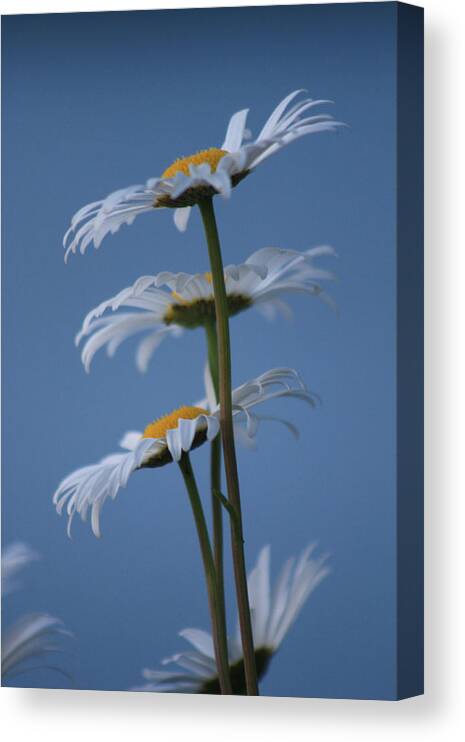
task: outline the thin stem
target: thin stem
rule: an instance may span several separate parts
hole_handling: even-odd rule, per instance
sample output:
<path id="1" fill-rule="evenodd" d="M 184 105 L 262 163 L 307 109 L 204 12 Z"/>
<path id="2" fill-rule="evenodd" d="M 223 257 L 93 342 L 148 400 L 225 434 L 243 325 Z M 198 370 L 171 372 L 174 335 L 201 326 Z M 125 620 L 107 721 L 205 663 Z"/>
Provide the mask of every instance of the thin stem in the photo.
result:
<path id="1" fill-rule="evenodd" d="M 219 601 L 215 567 L 205 518 L 197 485 L 188 453 L 183 453 L 179 465 L 188 493 L 197 531 L 203 563 L 205 575 L 211 619 L 214 648 L 220 686 L 222 694 L 232 694 L 232 688 L 229 673 L 229 662 L 227 645 L 226 628 L 222 619 L 222 613 Z"/>
<path id="2" fill-rule="evenodd" d="M 233 562 L 239 618 L 243 651 L 247 695 L 258 695 L 258 690 L 251 620 L 247 586 L 240 494 L 234 439 L 232 416 L 231 363 L 228 304 L 224 278 L 224 271 L 220 245 L 212 198 L 207 198 L 198 202 L 207 240 L 214 292 L 218 342 L 220 416 L 220 420 L 228 497 L 237 517 L 230 518 Z"/>
<path id="3" fill-rule="evenodd" d="M 219 398 L 219 373 L 218 350 L 218 341 L 215 321 L 213 320 L 207 322 L 205 326 L 207 338 L 208 361 L 215 394 L 217 402 Z"/>
<path id="4" fill-rule="evenodd" d="M 226 617 L 224 582 L 223 535 L 223 518 L 222 505 L 216 493 L 221 492 L 221 439 L 219 435 L 211 441 L 210 451 L 210 468 L 211 498 L 213 529 L 213 549 L 220 605 L 223 613 L 225 626 L 227 625 Z M 207 323 L 205 328 L 207 337 L 208 359 L 209 367 L 217 403 L 219 400 L 218 349 L 216 326 L 214 321 Z"/>
<path id="5" fill-rule="evenodd" d="M 213 546 L 214 560 L 217 578 L 219 594 L 223 608 L 225 614 L 224 573 L 223 546 L 223 534 L 222 505 L 216 493 L 221 491 L 221 441 L 219 435 L 212 441 L 211 448 L 210 475 L 211 482 L 213 529 Z"/>

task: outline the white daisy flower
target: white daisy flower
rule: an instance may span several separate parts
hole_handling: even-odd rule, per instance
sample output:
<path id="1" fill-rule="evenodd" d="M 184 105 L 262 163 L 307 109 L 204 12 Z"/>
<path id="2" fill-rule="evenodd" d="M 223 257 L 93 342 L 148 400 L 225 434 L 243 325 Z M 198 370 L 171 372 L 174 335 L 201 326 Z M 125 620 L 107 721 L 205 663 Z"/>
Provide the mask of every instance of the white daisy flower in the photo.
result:
<path id="1" fill-rule="evenodd" d="M 330 570 L 326 565 L 326 557 L 311 558 L 315 545 L 307 547 L 298 559 L 291 558 L 284 564 L 271 590 L 270 585 L 270 546 L 261 549 L 256 565 L 248 576 L 248 588 L 251 611 L 256 663 L 258 679 L 262 678 L 267 670 L 270 662 L 312 592 L 328 574 Z M 193 649 L 181 652 L 162 661 L 163 665 L 175 664 L 175 669 L 169 670 L 144 669 L 142 673 L 147 683 L 131 689 L 141 691 L 210 694 L 219 694 L 220 690 L 214 655 L 212 638 L 208 632 L 198 629 L 185 629 L 178 634 L 191 644 Z M 230 674 L 234 695 L 245 695 L 245 682 L 240 630 L 238 625 L 235 638 L 229 641 Z"/>
<path id="2" fill-rule="evenodd" d="M 184 406 L 150 423 L 143 432 L 132 431 L 125 434 L 119 444 L 126 452 L 111 454 L 95 464 L 78 469 L 66 477 L 59 485 L 52 499 L 59 515 L 65 509 L 68 516 L 68 534 L 75 513 L 79 514 L 84 522 L 90 509 L 92 530 L 96 536 L 100 536 L 99 515 L 106 498 L 115 498 L 120 488 L 125 487 L 132 473 L 141 468 L 156 468 L 174 461 L 179 462 L 183 453 L 194 449 L 216 436 L 219 431 L 219 405 L 215 404 L 211 386 L 207 391 L 207 399 L 201 401 L 202 406 Z M 269 371 L 233 390 L 232 397 L 234 423 L 251 439 L 255 438 L 260 420 L 274 420 L 282 423 L 296 436 L 298 430 L 290 423 L 280 418 L 258 414 L 253 409 L 258 405 L 276 398 L 291 397 L 305 401 L 314 406 L 314 397 L 306 388 L 296 371 L 286 368 L 278 368 Z"/>
<path id="3" fill-rule="evenodd" d="M 61 621 L 53 616 L 41 613 L 24 615 L 10 628 L 6 630 L 2 637 L 1 668 L 2 680 L 24 672 L 44 667 L 44 655 L 62 650 L 60 640 L 64 634 L 69 636 L 69 632 L 64 629 Z M 30 665 L 29 662 L 39 660 L 40 665 Z M 57 671 L 63 673 L 59 667 L 52 667 Z"/>
<path id="4" fill-rule="evenodd" d="M 149 179 L 145 185 L 136 185 L 113 192 L 103 200 L 95 201 L 83 207 L 73 216 L 70 227 L 64 236 L 65 260 L 79 248 L 82 255 L 92 242 L 97 249 L 107 233 L 115 233 L 124 224 L 130 225 L 139 214 L 157 208 L 175 208 L 175 224 L 182 232 L 186 229 L 190 208 L 204 198 L 217 194 L 228 197 L 235 186 L 268 157 L 304 135 L 324 131 L 330 131 L 342 125 L 327 114 L 304 115 L 317 106 L 331 101 L 306 99 L 290 105 L 303 90 L 296 90 L 281 101 L 270 116 L 254 141 L 246 143 L 248 132 L 245 128 L 248 109 L 238 111 L 230 119 L 223 144 L 177 160 L 163 171 L 160 177 Z"/>
<path id="5" fill-rule="evenodd" d="M 47 614 L 39 613 L 34 613 L 21 617 L 16 623 L 2 631 L 1 664 L 1 671 L 2 681 L 20 673 L 43 666 L 44 655 L 60 650 L 60 644 L 57 640 L 63 635 L 70 633 L 65 631 L 60 620 Z M 15 585 L 15 577 L 22 568 L 39 556 L 26 544 L 17 541 L 4 549 L 1 559 L 2 587 L 2 595 L 10 591 Z M 31 666 L 30 662 L 38 659 L 42 664 Z M 53 668 L 60 672 L 64 672 L 59 668 Z"/>
<path id="6" fill-rule="evenodd" d="M 145 337 L 138 345 L 135 362 L 140 371 L 146 371 L 152 354 L 166 337 L 179 337 L 184 330 L 204 326 L 216 317 L 211 273 L 194 274 L 162 272 L 152 276 L 143 276 L 114 296 L 100 304 L 88 313 L 75 340 L 77 346 L 86 337 L 81 357 L 87 372 L 96 351 L 105 346 L 110 358 L 122 342 L 133 335 L 144 333 Z M 290 312 L 282 297 L 294 293 L 301 293 L 318 297 L 332 304 L 330 299 L 320 286 L 319 281 L 334 278 L 333 273 L 313 265 L 316 257 L 335 254 L 330 246 L 318 246 L 302 252 L 269 247 L 255 251 L 243 264 L 226 266 L 225 280 L 230 317 L 254 306 L 269 318 L 278 310 Z M 108 310 L 114 313 L 103 316 Z"/>

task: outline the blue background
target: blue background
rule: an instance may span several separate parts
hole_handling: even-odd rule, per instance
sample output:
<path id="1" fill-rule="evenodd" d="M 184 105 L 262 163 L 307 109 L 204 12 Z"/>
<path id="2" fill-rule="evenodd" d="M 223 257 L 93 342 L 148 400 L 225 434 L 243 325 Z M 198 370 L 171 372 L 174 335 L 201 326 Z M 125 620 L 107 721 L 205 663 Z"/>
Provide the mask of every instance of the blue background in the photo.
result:
<path id="1" fill-rule="evenodd" d="M 140 682 L 141 667 L 158 667 L 161 658 L 184 646 L 176 631 L 186 626 L 208 627 L 205 595 L 191 516 L 176 466 L 138 473 L 103 512 L 101 541 L 94 538 L 88 525 L 76 520 L 71 542 L 50 501 L 62 476 L 115 450 L 121 433 L 202 395 L 203 339 L 200 332 L 188 333 L 182 341 L 167 340 L 154 357 L 148 373 L 141 376 L 134 367 L 134 342 L 125 343 L 111 362 L 100 352 L 87 376 L 72 341 L 86 311 L 141 275 L 166 270 L 200 271 L 209 267 L 197 213 L 184 235 L 174 229 L 170 211 L 144 215 L 105 240 L 101 249 L 63 262 L 61 238 L 77 208 L 114 190 L 158 174 L 176 157 L 221 143 L 230 114 L 250 106 L 249 126 L 256 135 L 276 103 L 292 89 L 307 87 L 311 96 L 334 99 L 333 113 L 351 128 L 306 137 L 269 160 L 235 190 L 230 201 L 215 200 L 226 262 L 239 262 L 264 245 L 301 249 L 322 243 L 334 245 L 340 257 L 319 262 L 336 271 L 340 281 L 329 287 L 340 308 L 339 317 L 318 300 L 293 298 L 294 320 L 269 323 L 252 311 L 232 320 L 235 384 L 275 366 L 295 366 L 324 401 L 314 413 L 295 402 L 276 402 L 275 411 L 292 417 L 302 432 L 297 443 L 280 428 L 262 425 L 257 452 L 239 451 L 248 562 L 251 566 L 261 546 L 271 542 L 274 573 L 284 560 L 314 540 L 331 556 L 332 573 L 310 598 L 261 685 L 268 695 L 391 698 L 395 690 L 395 3 L 354 5 L 25 16 L 3 20 L 4 193 L 3 198 L 3 540 L 27 540 L 43 557 L 23 574 L 23 589 L 5 600 L 5 624 L 26 610 L 45 610 L 61 617 L 76 636 L 65 662 L 80 688 L 123 689 Z M 24 675 L 17 684 L 50 687 L 67 683 L 50 671 Z M 205 482 L 209 452 L 206 446 L 194 455 L 200 478 Z"/>

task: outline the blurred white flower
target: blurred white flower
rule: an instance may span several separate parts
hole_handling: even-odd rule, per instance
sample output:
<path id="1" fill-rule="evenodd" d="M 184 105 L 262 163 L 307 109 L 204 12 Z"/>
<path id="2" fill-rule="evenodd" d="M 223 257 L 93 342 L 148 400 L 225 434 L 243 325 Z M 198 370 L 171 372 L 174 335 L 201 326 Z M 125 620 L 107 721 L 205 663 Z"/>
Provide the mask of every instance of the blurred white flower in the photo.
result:
<path id="1" fill-rule="evenodd" d="M 63 635 L 71 635 L 64 629 L 61 620 L 47 614 L 37 613 L 23 616 L 11 627 L 6 630 L 2 637 L 1 668 L 2 680 L 17 674 L 46 666 L 44 658 L 48 653 L 61 651 L 61 639 Z M 30 665 L 30 661 L 39 659 L 40 665 Z M 53 669 L 59 672 L 64 671 L 57 667 Z"/>
<path id="2" fill-rule="evenodd" d="M 342 125 L 327 114 L 303 115 L 315 107 L 331 101 L 306 99 L 290 105 L 302 91 L 297 89 L 281 101 L 271 114 L 255 140 L 247 144 L 246 120 L 249 109 L 240 110 L 231 117 L 223 144 L 177 160 L 164 170 L 161 176 L 149 179 L 145 185 L 135 185 L 115 191 L 104 199 L 92 202 L 79 210 L 72 218 L 70 227 L 64 236 L 65 260 L 79 248 L 82 254 L 92 242 L 97 249 L 107 233 L 114 233 L 124 224 L 130 225 L 139 214 L 150 211 L 154 208 L 176 208 L 175 225 L 183 232 L 186 228 L 191 207 L 200 200 L 216 194 L 229 197 L 232 189 L 253 170 L 271 155 L 304 135 L 324 131 L 331 131 Z"/>
<path id="3" fill-rule="evenodd" d="M 278 649 L 311 593 L 329 573 L 325 557 L 311 558 L 315 547 L 311 545 L 296 559 L 290 557 L 283 566 L 271 590 L 270 583 L 270 546 L 261 549 L 256 565 L 247 578 L 252 620 L 256 663 L 258 678 L 262 678 L 268 668 L 271 659 Z M 193 648 L 176 654 L 162 661 L 162 665 L 175 665 L 172 670 L 160 670 L 144 669 L 142 674 L 147 683 L 131 689 L 141 691 L 210 694 L 219 694 L 220 690 L 215 663 L 212 638 L 208 632 L 198 629 L 185 629 L 178 634 L 189 642 Z M 245 694 L 245 682 L 240 630 L 238 625 L 236 635 L 229 643 L 230 672 L 234 695 Z"/>
<path id="4" fill-rule="evenodd" d="M 39 613 L 32 613 L 21 617 L 10 627 L 2 628 L 1 669 L 2 681 L 27 671 L 47 666 L 45 656 L 52 652 L 60 651 L 61 647 L 60 639 L 65 635 L 70 635 L 64 628 L 60 620 L 47 614 Z M 37 554 L 27 545 L 21 542 L 15 542 L 4 549 L 1 560 L 2 564 L 2 595 L 11 590 L 14 578 L 18 571 L 33 560 L 38 558 Z M 33 660 L 39 660 L 39 665 L 30 665 Z M 59 667 L 53 667 L 56 671 L 66 674 Z"/>
<path id="5" fill-rule="evenodd" d="M 76 344 L 87 338 L 82 350 L 82 361 L 87 371 L 96 352 L 106 345 L 108 356 L 112 356 L 123 341 L 132 336 L 144 333 L 136 354 L 136 362 L 140 371 L 145 371 L 153 353 L 166 337 L 179 337 L 184 330 L 204 326 L 216 318 L 211 273 L 190 274 L 165 272 L 152 276 L 143 276 L 133 284 L 99 305 L 88 313 L 76 338 Z M 314 265 L 314 258 L 324 255 L 334 255 L 333 249 L 328 246 L 319 246 L 302 252 L 269 247 L 255 251 L 243 264 L 226 266 L 225 280 L 230 317 L 254 306 L 269 318 L 273 317 L 276 311 L 291 312 L 282 298 L 291 294 L 299 293 L 318 297 L 332 304 L 327 294 L 322 291 L 319 281 L 334 278 L 332 273 Z M 104 315 L 109 310 L 114 313 Z"/>
<path id="6" fill-rule="evenodd" d="M 99 514 L 107 498 L 115 498 L 120 488 L 125 487 L 132 473 L 141 468 L 156 468 L 181 459 L 182 454 L 191 450 L 214 438 L 219 433 L 219 407 L 214 400 L 213 392 L 207 375 L 207 398 L 201 401 L 198 406 L 182 407 L 150 423 L 143 432 L 133 431 L 126 433 L 119 444 L 126 452 L 111 454 L 95 464 L 78 469 L 62 480 L 53 496 L 53 501 L 59 515 L 65 509 L 68 516 L 68 534 L 75 513 L 79 514 L 84 522 L 90 508 L 92 530 L 96 536 L 100 536 Z M 284 397 L 300 399 L 314 406 L 314 397 L 306 388 L 296 371 L 288 368 L 278 368 L 269 371 L 233 390 L 232 396 L 234 427 L 240 427 L 249 440 L 255 438 L 260 420 L 274 420 L 282 423 L 296 436 L 298 431 L 290 422 L 273 416 L 259 414 L 254 411 L 255 407 L 271 400 Z"/>
<path id="7" fill-rule="evenodd" d="M 22 569 L 32 561 L 36 560 L 39 556 L 27 544 L 18 541 L 11 544 L 4 548 L 1 557 L 1 591 L 3 596 L 17 587 L 16 576 Z"/>

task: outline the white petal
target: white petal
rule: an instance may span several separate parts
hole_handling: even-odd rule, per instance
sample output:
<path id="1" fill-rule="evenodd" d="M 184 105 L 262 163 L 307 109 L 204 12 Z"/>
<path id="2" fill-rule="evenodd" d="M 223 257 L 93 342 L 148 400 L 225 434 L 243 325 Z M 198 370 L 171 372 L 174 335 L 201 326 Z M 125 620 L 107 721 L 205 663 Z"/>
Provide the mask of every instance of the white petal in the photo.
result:
<path id="1" fill-rule="evenodd" d="M 181 458 L 182 453 L 182 449 L 180 433 L 178 428 L 168 430 L 166 436 L 166 441 L 168 449 L 172 457 L 175 462 L 179 462 Z"/>
<path id="2" fill-rule="evenodd" d="M 264 646 L 266 638 L 266 630 L 269 616 L 270 606 L 270 546 L 265 546 L 260 553 L 256 565 L 248 577 L 248 586 L 250 605 L 253 610 L 253 629 L 254 643 L 256 647 Z"/>
<path id="3" fill-rule="evenodd" d="M 1 559 L 1 585 L 2 595 L 10 592 L 15 586 L 15 577 L 23 568 L 31 562 L 39 558 L 37 553 L 25 543 L 17 541 L 5 547 L 2 552 Z"/>
<path id="4" fill-rule="evenodd" d="M 191 628 L 187 628 L 179 632 L 179 635 L 189 642 L 204 655 L 213 659 L 214 657 L 214 650 L 212 636 L 208 633 L 200 629 Z"/>
<path id="5" fill-rule="evenodd" d="M 207 440 L 211 440 L 217 436 L 220 430 L 219 419 L 218 421 L 217 415 L 206 416 L 207 424 Z"/>
<path id="6" fill-rule="evenodd" d="M 182 334 L 182 330 L 173 326 L 169 326 L 169 327 L 158 330 L 146 337 L 139 345 L 136 354 L 136 364 L 138 369 L 143 373 L 147 372 L 148 365 L 153 354 L 167 335 L 178 336 Z"/>
<path id="7" fill-rule="evenodd" d="M 177 665 L 183 669 L 187 670 L 194 675 L 205 680 L 215 676 L 216 674 L 216 668 L 214 662 L 212 668 L 212 662 L 199 652 L 185 652 L 177 654 L 173 659 Z"/>
<path id="8" fill-rule="evenodd" d="M 218 403 L 217 401 L 210 369 L 209 363 L 207 361 L 204 368 L 204 383 L 206 395 L 206 402 L 208 406 L 208 410 L 213 413 L 218 407 Z M 200 404 L 197 406 L 205 406 Z"/>
<path id="9" fill-rule="evenodd" d="M 175 209 L 174 216 L 174 221 L 175 225 L 180 232 L 186 231 L 191 211 L 191 207 L 185 207 L 181 208 Z"/>
<path id="10" fill-rule="evenodd" d="M 127 431 L 123 436 L 119 443 L 120 447 L 128 450 L 133 451 L 136 447 L 140 441 L 142 437 L 142 433 L 139 431 Z"/>
<path id="11" fill-rule="evenodd" d="M 294 91 L 284 98 L 276 107 L 265 123 L 257 138 L 258 139 L 266 139 L 273 135 L 274 127 L 290 102 L 298 95 L 302 92 L 305 92 L 301 89 Z"/>
<path id="12" fill-rule="evenodd" d="M 236 152 L 241 146 L 245 128 L 246 121 L 249 109 L 245 109 L 235 113 L 231 118 L 228 126 L 225 139 L 220 149 L 226 150 L 228 152 Z"/>
<path id="13" fill-rule="evenodd" d="M 179 434 L 181 445 L 182 450 L 186 452 L 190 451 L 195 435 L 197 431 L 197 420 L 180 419 L 178 423 Z"/>
<path id="14" fill-rule="evenodd" d="M 274 637 L 274 646 L 278 647 L 291 626 L 293 624 L 310 594 L 331 571 L 325 566 L 325 557 L 313 561 L 308 558 L 314 546 L 310 546 L 303 554 L 296 566 L 294 574 L 292 578 L 286 607 Z"/>

